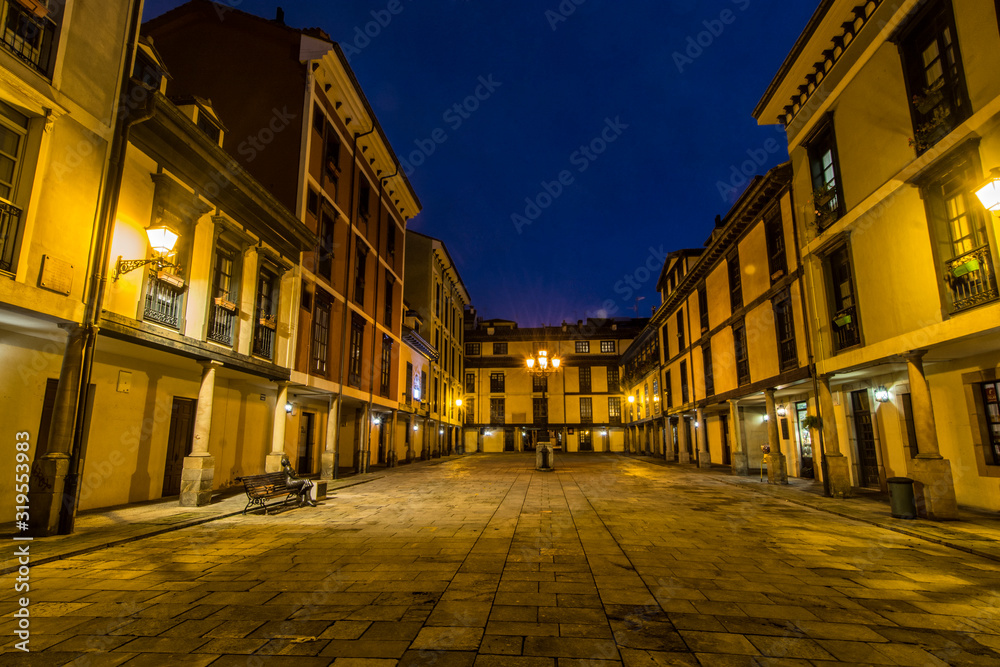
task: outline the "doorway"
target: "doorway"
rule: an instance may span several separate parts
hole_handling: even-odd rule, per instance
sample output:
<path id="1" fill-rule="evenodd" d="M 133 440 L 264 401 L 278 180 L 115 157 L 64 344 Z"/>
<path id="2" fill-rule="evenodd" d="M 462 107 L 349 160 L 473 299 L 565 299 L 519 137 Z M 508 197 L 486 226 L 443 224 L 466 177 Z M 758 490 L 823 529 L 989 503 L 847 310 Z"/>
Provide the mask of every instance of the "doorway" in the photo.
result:
<path id="1" fill-rule="evenodd" d="M 800 454 L 800 477 L 815 479 L 812 436 L 810 429 L 802 427 L 802 422 L 806 417 L 808 413 L 808 406 L 807 402 L 799 402 L 795 404 L 797 429 Z"/>
<path id="2" fill-rule="evenodd" d="M 387 463 L 385 435 L 386 429 L 386 417 L 381 417 L 378 428 L 378 439 L 377 464 L 384 465 Z"/>
<path id="3" fill-rule="evenodd" d="M 516 451 L 515 437 L 514 428 L 506 428 L 504 431 L 504 452 L 512 452 Z"/>
<path id="4" fill-rule="evenodd" d="M 592 431 L 588 430 L 581 430 L 579 434 L 579 452 L 593 452 Z"/>
<path id="5" fill-rule="evenodd" d="M 731 451 L 729 425 L 728 415 L 720 415 L 720 425 L 722 449 L 722 459 L 721 463 L 724 465 L 731 465 Z"/>
<path id="6" fill-rule="evenodd" d="M 172 403 L 163 483 L 161 497 L 175 496 L 180 494 L 183 463 L 183 459 L 191 452 L 193 439 L 193 427 L 197 404 L 195 399 L 174 397 Z"/>
<path id="7" fill-rule="evenodd" d="M 315 420 L 316 414 L 302 411 L 299 426 L 298 460 L 296 469 L 299 475 L 311 474 L 312 470 L 312 461 Z"/>
<path id="8" fill-rule="evenodd" d="M 880 489 L 878 457 L 868 390 L 857 390 L 851 393 L 852 407 L 857 447 L 860 485 L 865 488 Z"/>

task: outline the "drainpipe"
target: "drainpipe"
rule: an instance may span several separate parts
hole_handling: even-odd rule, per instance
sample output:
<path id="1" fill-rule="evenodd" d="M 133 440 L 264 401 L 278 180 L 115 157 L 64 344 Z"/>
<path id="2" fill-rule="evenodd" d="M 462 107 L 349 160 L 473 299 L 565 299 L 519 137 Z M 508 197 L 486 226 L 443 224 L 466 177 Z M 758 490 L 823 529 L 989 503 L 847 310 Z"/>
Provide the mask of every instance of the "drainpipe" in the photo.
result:
<path id="1" fill-rule="evenodd" d="M 341 361 L 338 382 L 341 394 L 340 398 L 337 403 L 336 422 L 337 434 L 333 465 L 333 479 L 339 479 L 340 437 L 340 428 L 343 405 L 343 394 L 344 380 L 348 349 L 347 327 L 350 298 L 348 294 L 350 287 L 351 245 L 354 240 L 352 233 L 347 250 L 347 261 L 345 261 L 345 299 L 341 335 Z M 351 217 L 354 213 L 355 201 L 355 186 L 357 170 L 357 151 L 359 139 L 374 132 L 375 128 L 374 122 L 371 129 L 367 132 L 354 134 L 351 160 L 352 164 L 350 182 L 351 188 L 349 201 L 348 220 L 350 225 Z"/>
<path id="2" fill-rule="evenodd" d="M 117 210 L 122 181 L 130 127 L 152 117 L 155 111 L 155 98 L 151 93 L 145 97 L 144 105 L 134 116 L 126 104 L 131 88 L 131 73 L 133 69 L 143 6 L 142 0 L 134 0 L 126 45 L 128 51 L 121 81 L 118 110 L 109 158 L 109 169 L 105 188 L 101 201 L 97 232 L 91 250 L 93 260 L 91 281 L 88 286 L 83 326 L 85 334 L 75 413 L 75 422 L 69 469 L 66 477 L 60 514 L 59 534 L 73 533 L 81 488 L 79 481 L 85 462 L 86 435 L 84 431 L 88 416 L 89 391 L 101 311 L 107 284 L 107 270 L 114 216 Z"/>

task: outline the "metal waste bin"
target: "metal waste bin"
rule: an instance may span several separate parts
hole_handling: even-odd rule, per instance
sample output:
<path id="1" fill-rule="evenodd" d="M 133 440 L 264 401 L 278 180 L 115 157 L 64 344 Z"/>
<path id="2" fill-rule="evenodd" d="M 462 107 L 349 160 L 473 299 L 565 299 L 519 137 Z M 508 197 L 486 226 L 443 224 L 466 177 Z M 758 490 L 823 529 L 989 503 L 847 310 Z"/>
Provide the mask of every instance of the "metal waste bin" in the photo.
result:
<path id="1" fill-rule="evenodd" d="M 914 480 L 904 477 L 895 477 L 887 479 L 890 498 L 891 512 L 892 517 L 906 519 L 915 519 L 917 515 L 916 510 L 915 499 L 913 487 Z"/>

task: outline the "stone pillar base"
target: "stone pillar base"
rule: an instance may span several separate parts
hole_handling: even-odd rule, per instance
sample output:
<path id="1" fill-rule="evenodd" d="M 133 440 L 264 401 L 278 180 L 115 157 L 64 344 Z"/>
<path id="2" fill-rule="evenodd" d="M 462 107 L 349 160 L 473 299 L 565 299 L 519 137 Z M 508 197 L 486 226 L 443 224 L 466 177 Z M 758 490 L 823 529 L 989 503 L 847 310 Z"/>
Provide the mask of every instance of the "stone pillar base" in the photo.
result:
<path id="1" fill-rule="evenodd" d="M 682 464 L 687 464 L 691 463 L 691 454 L 685 450 L 681 449 L 678 455 L 678 462 Z"/>
<path id="2" fill-rule="evenodd" d="M 710 468 L 712 464 L 711 460 L 711 456 L 709 451 L 703 451 L 699 452 L 698 459 L 698 468 Z"/>
<path id="3" fill-rule="evenodd" d="M 194 507 L 207 505 L 211 503 L 214 475 L 214 458 L 209 456 L 205 457 L 194 457 L 184 457 L 181 480 L 181 489 L 179 505 L 185 507 Z"/>
<path id="4" fill-rule="evenodd" d="M 749 468 L 748 453 L 745 451 L 732 452 L 732 467 L 734 475 L 745 476 L 749 476 Z"/>
<path id="5" fill-rule="evenodd" d="M 335 456 L 333 452 L 324 452 L 321 453 L 321 471 L 320 478 L 324 480 L 330 480 L 334 479 Z"/>
<path id="6" fill-rule="evenodd" d="M 266 455 L 265 464 L 265 472 L 269 473 L 274 472 L 279 472 L 282 470 L 281 461 L 283 454 L 281 453 L 271 453 Z"/>
<path id="7" fill-rule="evenodd" d="M 71 458 L 67 454 L 52 453 L 44 456 L 34 464 L 30 477 L 31 483 L 29 495 L 29 528 L 26 534 L 33 537 L 41 537 L 59 534 L 60 514 L 65 486 L 65 479 L 68 473 Z"/>
<path id="8" fill-rule="evenodd" d="M 957 504 L 950 461 L 942 458 L 922 458 L 918 457 L 912 460 L 911 473 L 915 480 L 914 487 L 918 515 L 933 520 L 958 520 Z"/>
<path id="9" fill-rule="evenodd" d="M 788 484 L 787 469 L 787 464 L 785 455 L 780 453 L 771 453 L 766 455 L 768 484 Z"/>
<path id="10" fill-rule="evenodd" d="M 554 471 L 554 450 L 551 444 L 547 443 L 538 443 L 536 447 L 536 469 L 540 471 Z"/>
<path id="11" fill-rule="evenodd" d="M 832 497 L 839 498 L 846 498 L 852 496 L 852 488 L 850 478 L 849 463 L 847 457 L 841 454 L 828 454 L 825 456 L 826 466 L 826 471 L 829 477 L 828 486 Z"/>

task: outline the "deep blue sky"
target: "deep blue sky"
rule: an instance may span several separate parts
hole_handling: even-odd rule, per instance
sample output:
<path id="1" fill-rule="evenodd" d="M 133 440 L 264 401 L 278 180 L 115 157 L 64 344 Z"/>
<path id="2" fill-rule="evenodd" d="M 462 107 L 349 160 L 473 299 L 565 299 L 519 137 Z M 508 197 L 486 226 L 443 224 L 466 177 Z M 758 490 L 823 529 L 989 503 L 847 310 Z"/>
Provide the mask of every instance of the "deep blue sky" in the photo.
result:
<path id="1" fill-rule="evenodd" d="M 718 214 L 725 214 L 735 196 L 722 197 L 718 183 L 733 180 L 733 171 L 752 157 L 764 158 L 759 173 L 787 159 L 781 128 L 758 127 L 750 114 L 817 4 L 779 0 L 653 0 L 625 2 L 606 0 L 390 0 L 321 2 L 300 0 L 223 0 L 224 4 L 271 19 L 282 5 L 288 26 L 323 28 L 351 54 L 351 64 L 399 158 L 407 159 L 423 145 L 423 163 L 409 176 L 425 208 L 409 227 L 444 240 L 482 317 L 516 319 L 523 327 L 599 316 L 606 304 L 614 316 L 633 316 L 636 296 L 641 317 L 659 303 L 654 287 L 664 251 L 704 245 Z M 448 111 L 478 91 L 481 79 L 497 83 L 472 113 Z M 183 4 L 183 0 L 146 0 L 146 19 Z M 599 156 L 577 152 L 603 134 L 614 139 Z M 537 219 L 518 228 L 511 216 L 525 216 L 528 197 L 548 208 L 527 211 Z M 375 11 L 386 25 L 367 25 L 374 38 L 358 38 Z M 770 155 L 761 149 L 775 136 L 783 150 Z M 448 138 L 428 155 L 435 129 Z M 549 201 L 544 182 L 558 195 Z"/>

